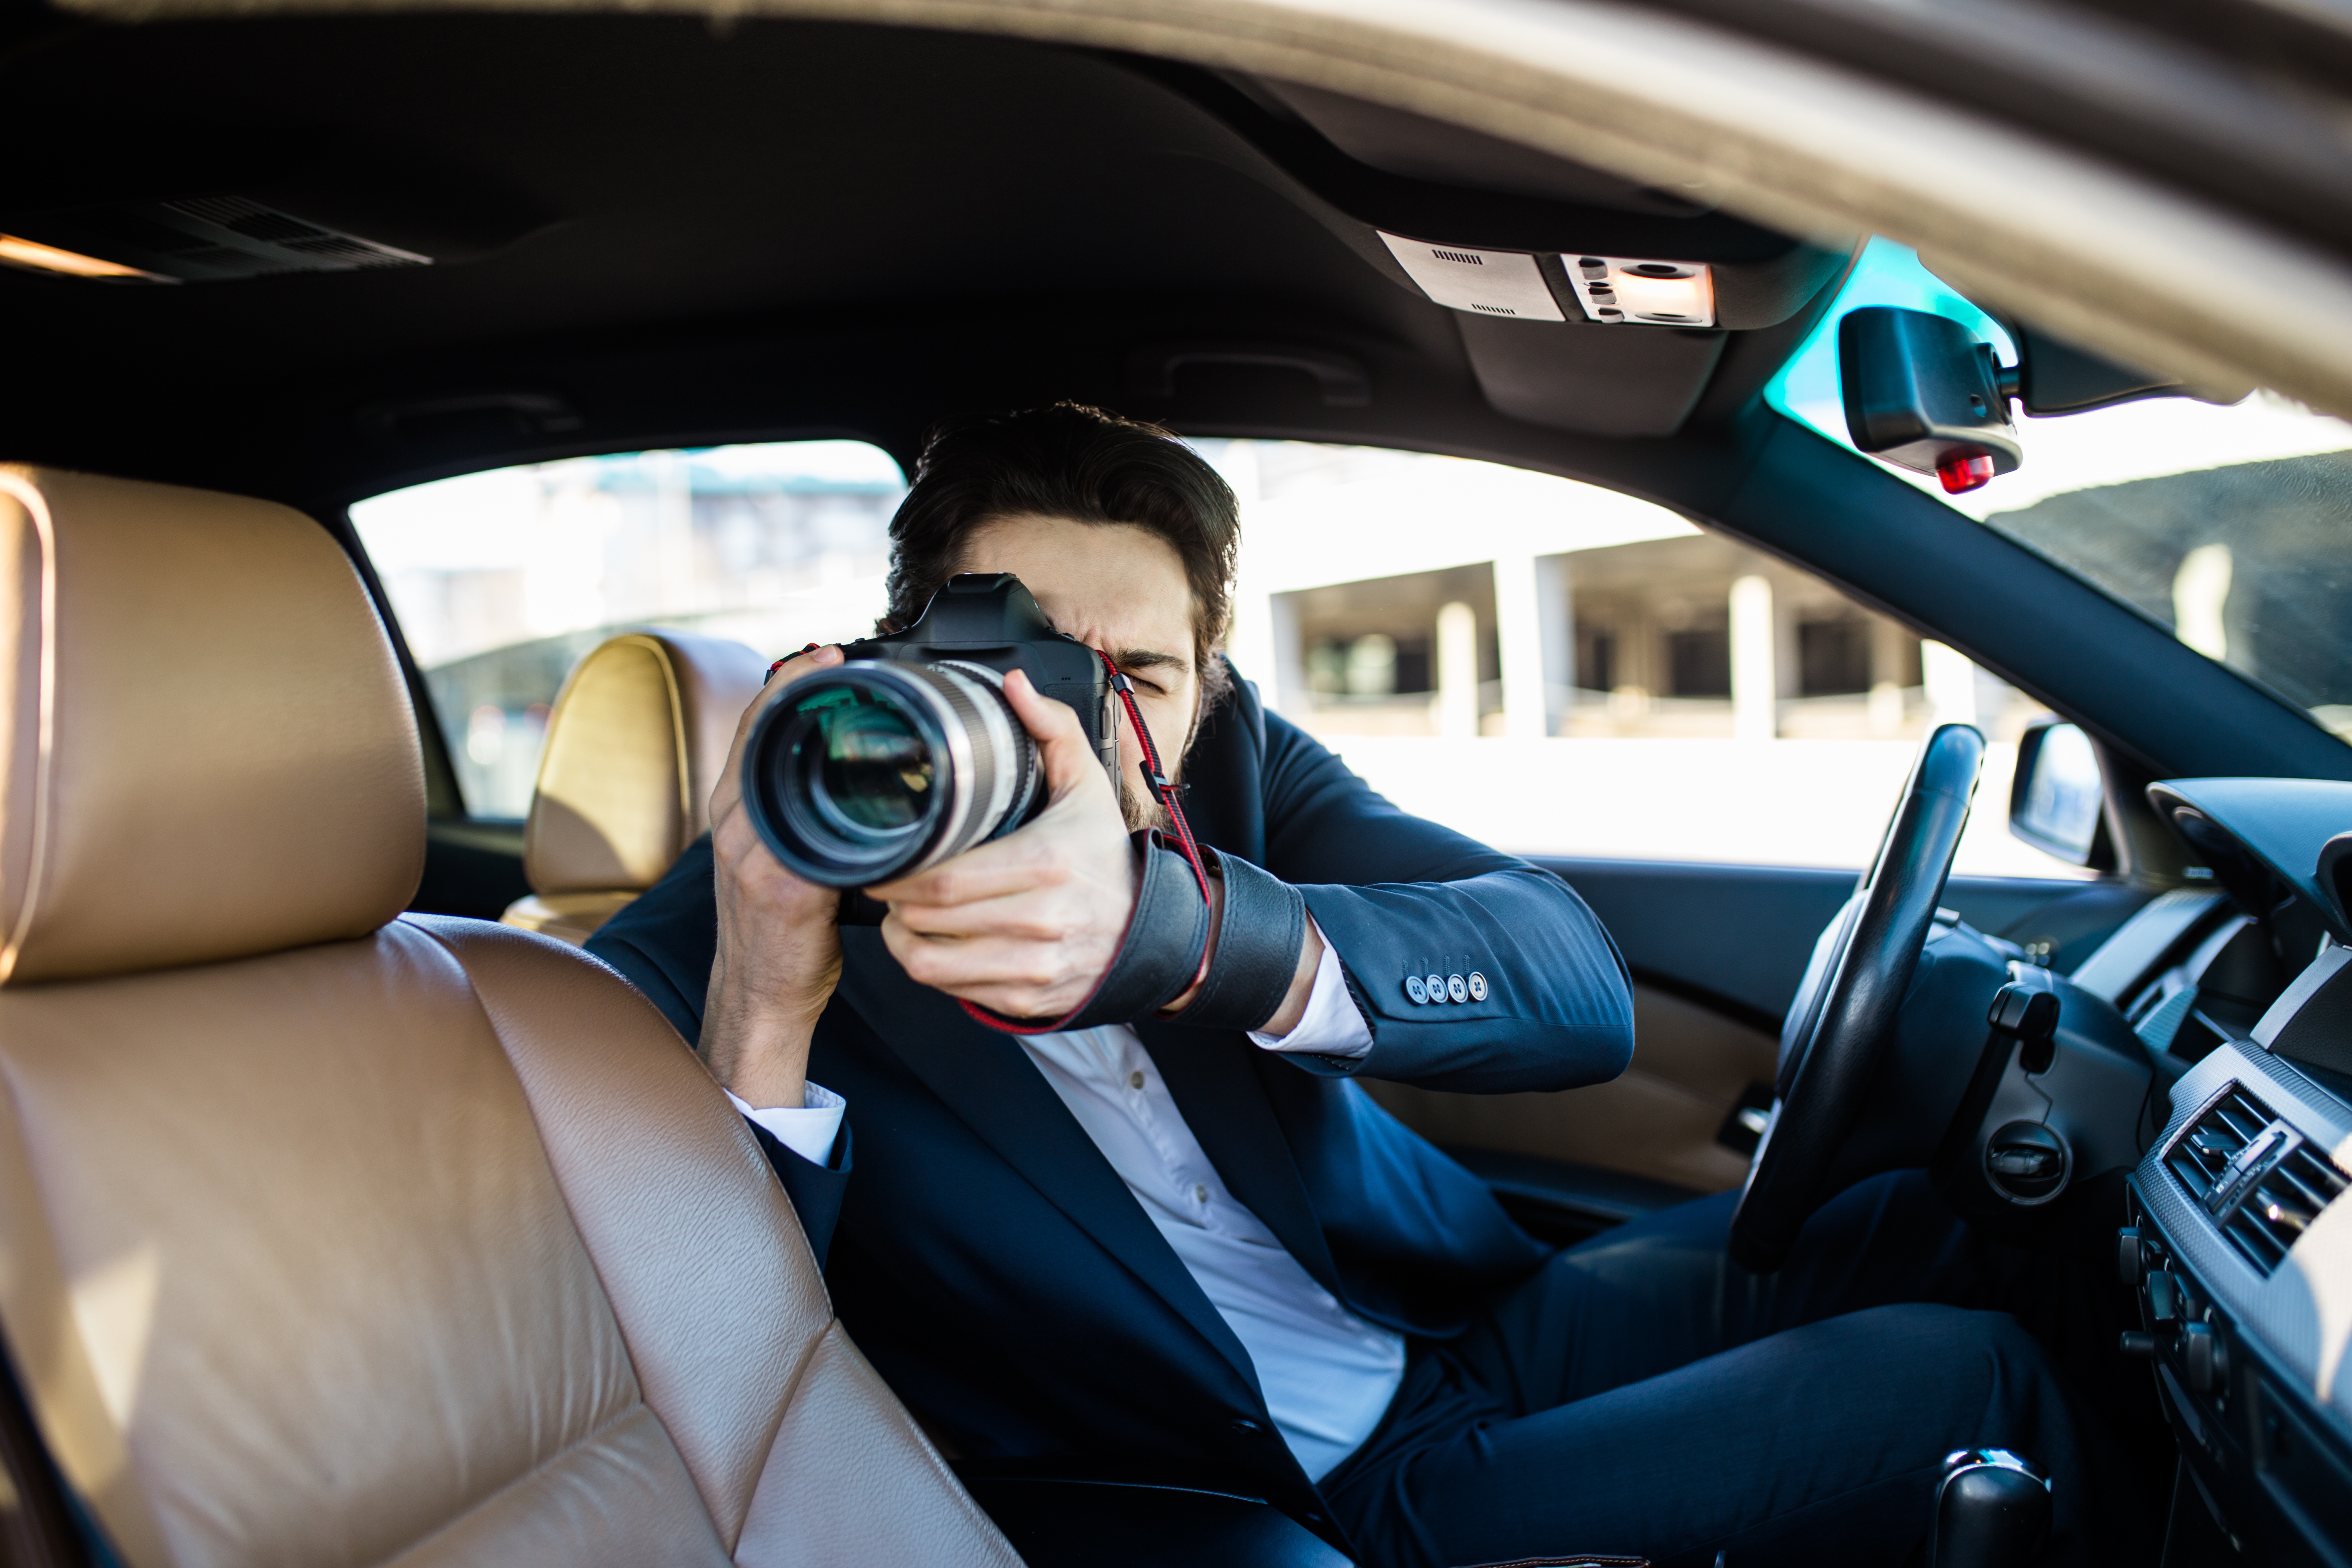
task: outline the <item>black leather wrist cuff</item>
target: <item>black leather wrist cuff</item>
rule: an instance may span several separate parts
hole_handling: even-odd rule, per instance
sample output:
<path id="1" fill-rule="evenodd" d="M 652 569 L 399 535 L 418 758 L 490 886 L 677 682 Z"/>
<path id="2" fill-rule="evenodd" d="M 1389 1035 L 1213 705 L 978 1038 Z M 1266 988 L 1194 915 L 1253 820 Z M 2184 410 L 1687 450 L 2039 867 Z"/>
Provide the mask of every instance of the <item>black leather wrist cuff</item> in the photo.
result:
<path id="1" fill-rule="evenodd" d="M 1009 1019 L 983 1009 L 969 1009 L 1007 1031 L 1027 1034 L 1080 1029 L 1145 1019 L 1193 984 L 1208 939 L 1210 912 L 1189 861 L 1149 829 L 1135 836 L 1139 852 L 1137 897 L 1122 942 L 1094 991 L 1076 1011 L 1056 1020 Z"/>
<path id="2" fill-rule="evenodd" d="M 1244 1030 L 1259 1028 L 1280 1009 L 1292 985 L 1306 930 L 1306 908 L 1302 893 L 1252 863 L 1213 850 L 1222 875 L 1223 896 L 1215 952 L 1199 994 L 1172 1021 L 1198 1026 Z"/>

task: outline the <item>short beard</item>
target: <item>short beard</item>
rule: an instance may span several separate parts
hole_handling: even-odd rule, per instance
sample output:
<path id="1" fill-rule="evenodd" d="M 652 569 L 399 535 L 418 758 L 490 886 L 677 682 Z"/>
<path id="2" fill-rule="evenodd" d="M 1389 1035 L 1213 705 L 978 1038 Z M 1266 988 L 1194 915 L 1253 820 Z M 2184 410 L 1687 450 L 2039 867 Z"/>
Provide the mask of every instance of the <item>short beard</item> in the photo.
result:
<path id="1" fill-rule="evenodd" d="M 1139 766 L 1131 777 L 1124 770 L 1117 782 L 1124 824 L 1130 834 L 1150 828 L 1173 834 L 1173 822 L 1162 805 L 1137 787 L 1141 773 Z M 1199 738 L 1203 721 L 1232 695 L 1232 679 L 1221 651 L 1208 655 L 1202 667 L 1205 677 L 1193 722 L 1183 740 L 1183 755 L 1188 757 L 1193 742 Z M 1183 785 L 1178 784 L 1171 787 L 1181 795 Z"/>
<path id="2" fill-rule="evenodd" d="M 1171 831 L 1172 824 L 1161 805 L 1128 779 L 1122 778 L 1118 784 L 1119 802 L 1126 827 L 1130 834 L 1149 828 Z"/>

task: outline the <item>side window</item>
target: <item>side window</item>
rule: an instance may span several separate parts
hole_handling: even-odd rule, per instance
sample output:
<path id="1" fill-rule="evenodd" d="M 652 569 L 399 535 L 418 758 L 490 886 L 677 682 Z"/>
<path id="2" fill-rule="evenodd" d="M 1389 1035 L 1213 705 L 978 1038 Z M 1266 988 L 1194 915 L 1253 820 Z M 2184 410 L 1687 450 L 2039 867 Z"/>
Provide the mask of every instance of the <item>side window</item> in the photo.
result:
<path id="1" fill-rule="evenodd" d="M 2020 731 L 2044 709 L 1958 655 L 1857 604 L 1821 579 L 1654 506 L 1588 485 L 1477 462 L 1407 453 L 1277 442 L 1199 441 L 1244 500 L 1244 546 L 1231 649 L 1236 668 L 1279 711 L 1339 752 L 1353 769 L 1403 807 L 1515 852 L 1676 860 L 1861 867 L 1874 851 L 1919 742 L 1936 722 L 1965 721 L 1983 728 L 1992 745 L 1958 868 L 1989 875 L 2084 876 L 2006 832 L 2006 804 Z"/>
<path id="2" fill-rule="evenodd" d="M 354 505 L 351 514 L 424 676 L 472 816 L 513 819 L 527 814 L 550 708 L 570 667 L 615 629 L 635 625 L 681 627 L 772 649 L 866 634 L 882 608 L 887 522 L 906 488 L 897 463 L 877 447 L 856 441 L 815 441 L 630 454 L 509 468 L 394 491 Z"/>

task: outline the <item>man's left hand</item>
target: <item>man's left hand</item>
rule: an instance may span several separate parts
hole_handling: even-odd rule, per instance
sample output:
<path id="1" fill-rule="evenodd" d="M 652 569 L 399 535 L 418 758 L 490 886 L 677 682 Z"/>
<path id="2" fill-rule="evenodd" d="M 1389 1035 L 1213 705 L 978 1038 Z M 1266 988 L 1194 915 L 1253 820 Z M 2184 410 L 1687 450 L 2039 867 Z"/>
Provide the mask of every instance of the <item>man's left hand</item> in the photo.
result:
<path id="1" fill-rule="evenodd" d="M 1024 674 L 1016 670 L 1005 679 L 1005 698 L 1039 746 L 1050 800 L 1039 816 L 1003 838 L 974 847 L 924 872 L 866 889 L 891 909 L 881 928 L 885 942 L 910 978 L 1005 1016 L 1053 1019 L 1072 1011 L 1090 994 L 1118 951 L 1136 897 L 1133 850 L 1116 793 L 1072 708 L 1037 694 Z"/>

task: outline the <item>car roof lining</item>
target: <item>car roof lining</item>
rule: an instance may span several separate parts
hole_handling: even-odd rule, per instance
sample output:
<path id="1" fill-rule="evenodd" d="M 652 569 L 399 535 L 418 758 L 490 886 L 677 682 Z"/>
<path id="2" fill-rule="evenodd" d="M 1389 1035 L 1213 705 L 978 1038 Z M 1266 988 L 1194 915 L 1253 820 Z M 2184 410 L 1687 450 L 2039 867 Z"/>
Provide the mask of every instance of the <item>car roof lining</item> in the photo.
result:
<path id="1" fill-rule="evenodd" d="M 1884 57 L 1916 57 L 1919 40 L 1862 26 L 1875 6 L 1847 18 L 1869 47 L 1828 47 L 1817 12 L 1856 10 L 1843 0 L 1757 0 L 1758 23 L 1738 29 L 1662 8 L 1632 8 L 1601 0 L 1392 0 L 1371 9 L 1328 0 L 1224 0 L 1216 6 L 1142 9 L 1114 0 L 536 0 L 536 18 L 622 9 L 699 16 L 722 31 L 754 16 L 844 19 L 1006 36 L 1176 60 L 1339 92 L 1570 158 L 1658 188 L 1700 187 L 1726 208 L 1792 235 L 1882 234 L 1937 255 L 1939 268 L 1980 299 L 2108 356 L 2213 387 L 2262 384 L 2335 412 L 2352 409 L 2352 279 L 2311 240 L 2333 232 L 2331 213 L 2312 207 L 2311 226 L 2288 225 L 2255 194 L 2302 153 L 2252 125 L 2206 127 L 2196 182 L 2178 178 L 2163 158 L 2120 159 L 2135 141 L 2134 106 L 2102 98 L 2095 69 L 2033 81 L 2034 113 L 2018 112 L 2013 82 L 1981 101 L 1968 96 L 1967 71 L 1927 93 Z M 58 11 L 116 20 L 394 14 L 403 0 L 53 0 Z M 2055 6 L 2085 59 L 2128 54 L 2151 25 L 2189 37 L 2189 17 L 2160 7 L 2148 21 L 2077 4 Z M 2332 158 L 2346 160 L 2347 89 L 2309 72 L 2265 85 L 2265 98 L 2293 100 Z M 2168 56 L 2173 86 L 2243 98 L 2245 55 Z M 2269 48 L 2288 23 L 2267 0 L 2222 0 Z M 506 0 L 432 0 L 435 11 L 499 10 Z M 1984 33 L 1975 8 L 1923 25 Z M 2209 287 L 2214 270 L 2233 277 L 2226 295 Z"/>
<path id="2" fill-rule="evenodd" d="M 1609 365 L 1581 384 L 1597 404 L 1653 401 L 1684 416 L 1673 437 L 1591 435 L 1509 416 L 1510 340 L 1418 297 L 1374 251 L 1363 204 L 1436 199 L 1517 224 L 1579 205 L 1449 186 L 1328 153 L 1281 157 L 1283 116 L 1211 70 L 1267 64 L 1233 47 L 1180 65 L 1001 37 L 805 21 L 455 13 L 56 30 L 0 64 L 35 142 L 25 150 L 90 191 L 139 192 L 138 161 L 236 154 L 238 132 L 296 130 L 355 169 L 397 166 L 446 199 L 426 215 L 482 258 L 411 271 L 140 289 L 0 276 L 0 298 L 19 300 L 4 410 L 20 457 L 276 497 L 329 516 L 361 494 L 470 468 L 576 452 L 808 436 L 859 436 L 908 460 L 940 414 L 1080 397 L 1201 434 L 1360 442 L 1476 456 L 1613 486 L 1762 543 L 2000 668 L 2001 632 L 1945 577 L 1911 569 L 1851 525 L 1853 508 L 1897 512 L 1943 555 L 2001 558 L 2012 600 L 2091 626 L 2116 607 L 2074 580 L 1760 407 L 1757 395 L 1830 297 L 1835 250 L 1807 307 L 1775 326 L 1687 339 L 1670 328 L 1554 327 L 1563 342 L 1644 335 L 1665 363 Z M 2131 707 L 2126 689 L 2174 660 L 2183 679 L 2243 683 L 2122 611 L 2115 647 L 2050 680 L 2012 666 L 2011 676 L 2159 765 L 2197 772 L 2227 742 L 2242 768 L 2335 772 L 2352 752 L 2273 699 L 2204 738 Z M 1507 111 L 1484 120 L 1443 57 L 1409 92 L 1404 58 L 1349 75 L 1294 48 L 1262 76 L 1363 89 L 1391 110 L 1445 117 L 1484 135 L 1568 146 L 1585 110 L 1549 57 L 1482 90 Z M 1593 140 L 1591 163 L 1664 178 L 1696 166 L 1741 210 L 1836 216 L 1832 205 L 1731 183 L 1685 150 L 1618 159 L 1658 118 Z M 1621 218 L 1801 255 L 1803 248 L 1723 213 L 1622 212 Z M 1797 486 L 1823 512 L 1795 515 L 1766 480 Z M 1045 22 L 1103 20 L 1094 0 L 1075 0 Z M 1522 374 L 1527 406 L 1573 399 Z M 107 130 L 131 164 L 86 155 Z M 1331 396 L 1360 372 L 1370 402 Z M 1105 24 L 1079 42 L 1137 42 Z"/>

